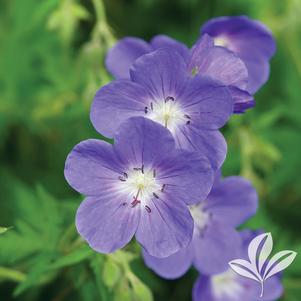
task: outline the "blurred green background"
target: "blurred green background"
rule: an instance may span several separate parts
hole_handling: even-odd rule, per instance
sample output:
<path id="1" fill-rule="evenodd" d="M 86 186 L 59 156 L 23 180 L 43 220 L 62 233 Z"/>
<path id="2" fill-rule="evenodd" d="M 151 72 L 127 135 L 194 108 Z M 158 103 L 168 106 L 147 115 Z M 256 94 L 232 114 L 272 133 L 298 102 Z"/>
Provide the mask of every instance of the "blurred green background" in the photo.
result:
<path id="1" fill-rule="evenodd" d="M 191 46 L 197 38 L 201 24 L 215 16 L 244 14 L 262 21 L 271 28 L 277 41 L 278 50 L 271 63 L 271 76 L 269 82 L 256 94 L 257 106 L 244 115 L 234 116 L 224 130 L 229 146 L 228 156 L 223 169 L 224 175 L 242 174 L 252 181 L 260 193 L 260 208 L 257 215 L 243 227 L 262 228 L 272 233 L 275 241 L 275 251 L 291 249 L 301 253 L 301 157 L 301 0 L 104 0 L 0 0 L 0 226 L 10 229 L 0 228 L 0 300 L 45 301 L 110 301 L 191 300 L 191 288 L 198 274 L 193 269 L 184 277 L 175 281 L 162 280 L 144 266 L 139 253 L 139 248 L 134 242 L 124 250 L 109 256 L 96 254 L 79 239 L 74 226 L 74 214 L 82 198 L 70 189 L 63 176 L 64 162 L 68 153 L 75 144 L 84 139 L 102 137 L 93 129 L 89 119 L 89 108 L 96 90 L 111 79 L 103 65 L 104 55 L 117 39 L 129 35 L 150 39 L 154 34 L 167 34 Z M 301 294 L 301 255 L 284 274 L 285 294 L 282 301 L 299 301 Z"/>

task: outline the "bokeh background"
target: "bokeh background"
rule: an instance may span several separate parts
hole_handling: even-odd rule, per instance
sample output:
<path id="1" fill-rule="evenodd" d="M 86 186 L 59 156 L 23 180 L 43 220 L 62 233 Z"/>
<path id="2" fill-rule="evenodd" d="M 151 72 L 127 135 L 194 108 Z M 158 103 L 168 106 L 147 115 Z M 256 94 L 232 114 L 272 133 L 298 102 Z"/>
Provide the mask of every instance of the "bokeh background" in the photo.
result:
<path id="1" fill-rule="evenodd" d="M 167 281 L 159 278 L 145 267 L 139 255 L 139 248 L 134 242 L 124 250 L 109 256 L 94 253 L 79 239 L 74 226 L 74 214 L 82 198 L 69 188 L 63 176 L 64 162 L 67 154 L 76 143 L 86 138 L 101 138 L 89 122 L 89 108 L 94 94 L 98 88 L 111 80 L 103 65 L 105 54 L 118 38 L 131 35 L 149 40 L 154 34 L 167 34 L 191 46 L 198 37 L 201 24 L 215 16 L 244 14 L 262 21 L 271 28 L 277 41 L 278 50 L 271 63 L 271 76 L 269 82 L 256 94 L 257 106 L 241 116 L 234 116 L 224 130 L 229 146 L 228 156 L 223 169 L 224 175 L 243 175 L 252 181 L 257 188 L 260 196 L 260 207 L 257 215 L 243 227 L 260 228 L 273 233 L 275 246 L 273 250 L 291 249 L 301 253 L 301 26 L 301 0 L 57 0 L 1 0 L 0 20 L 0 225 L 9 229 L 0 228 L 0 300 L 45 301 L 110 301 L 191 300 L 191 290 L 198 273 L 192 269 L 185 277 L 175 281 Z M 292 265 L 284 272 L 285 294 L 281 301 L 299 301 L 301 294 L 301 254 Z"/>

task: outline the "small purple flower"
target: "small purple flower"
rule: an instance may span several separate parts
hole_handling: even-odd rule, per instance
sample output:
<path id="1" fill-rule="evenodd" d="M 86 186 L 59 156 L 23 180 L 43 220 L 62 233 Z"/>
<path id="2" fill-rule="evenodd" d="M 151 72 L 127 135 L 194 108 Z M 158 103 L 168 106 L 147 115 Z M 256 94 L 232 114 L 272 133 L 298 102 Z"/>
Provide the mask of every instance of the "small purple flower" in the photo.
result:
<path id="1" fill-rule="evenodd" d="M 140 38 L 130 37 L 126 37 L 118 41 L 115 46 L 110 49 L 106 57 L 105 64 L 110 73 L 117 79 L 130 79 L 130 68 L 134 63 L 136 59 L 143 55 L 154 51 L 160 48 L 169 48 L 175 50 L 188 62 L 189 58 L 189 49 L 183 44 L 167 36 L 163 35 L 157 35 L 148 43 Z"/>
<path id="2" fill-rule="evenodd" d="M 122 79 L 114 81 L 100 89 L 97 93 L 91 108 L 91 120 L 97 131 L 108 137 L 114 137 L 114 133 L 121 123 L 129 117 L 138 116 L 143 116 L 161 124 L 170 130 L 175 138 L 177 147 L 183 149 L 198 151 L 209 159 L 215 169 L 219 168 L 225 159 L 226 151 L 226 144 L 223 135 L 217 130 L 224 125 L 231 115 L 233 108 L 233 102 L 228 90 L 223 84 L 208 77 L 195 76 L 191 77 L 187 72 L 187 64 L 183 57 L 176 51 L 167 48 L 163 48 L 139 57 L 130 70 L 131 80 Z"/>
<path id="3" fill-rule="evenodd" d="M 249 75 L 249 78 L 247 90 L 252 94 L 256 92 L 267 80 L 269 76 L 269 60 L 274 54 L 276 49 L 276 45 L 271 32 L 265 25 L 258 21 L 250 19 L 246 16 L 236 16 L 234 17 L 220 17 L 212 19 L 203 25 L 201 29 L 202 34 L 208 34 L 215 39 L 214 40 L 215 45 L 225 47 L 237 54 L 243 60 L 247 67 Z"/>
<path id="4" fill-rule="evenodd" d="M 207 35 L 203 35 L 190 50 L 183 44 L 169 37 L 163 35 L 156 36 L 148 43 L 140 39 L 129 37 L 120 40 L 109 52 L 106 59 L 106 65 L 108 70 L 118 79 L 122 78 L 126 79 L 130 78 L 130 68 L 141 55 L 148 53 L 161 48 L 167 48 L 178 52 L 182 57 L 186 63 L 186 71 L 190 77 L 198 74 L 210 77 L 221 82 L 228 87 L 234 102 L 234 113 L 242 113 L 247 109 L 255 105 L 253 97 L 246 91 L 248 82 L 248 72 L 244 62 L 234 53 L 223 47 L 215 46 L 213 38 Z"/>
<path id="5" fill-rule="evenodd" d="M 85 195 L 86 199 L 82 202 L 77 212 L 76 219 L 77 230 L 93 249 L 102 253 L 110 253 L 126 245 L 135 234 L 137 240 L 149 254 L 159 257 L 166 257 L 187 246 L 191 239 L 193 232 L 193 221 L 187 205 L 207 196 L 213 183 L 213 172 L 207 159 L 190 152 L 176 149 L 174 139 L 169 131 L 157 123 L 142 117 L 134 117 L 121 124 L 116 136 L 113 146 L 101 140 L 92 139 L 84 141 L 75 146 L 67 158 L 65 168 L 65 176 L 69 184 L 76 190 Z"/>
<path id="6" fill-rule="evenodd" d="M 235 227 L 242 223 L 256 212 L 257 204 L 257 195 L 255 190 L 249 182 L 241 177 L 229 177 L 222 179 L 217 176 L 212 189 L 206 200 L 199 203 L 200 204 L 190 206 L 190 210 L 194 220 L 194 234 L 191 243 L 185 248 L 167 258 L 157 258 L 150 255 L 144 251 L 143 254 L 146 265 L 155 271 L 156 273 L 165 278 L 171 279 L 180 277 L 187 271 L 192 264 L 197 268 L 199 272 L 206 274 L 213 274 L 223 272 L 228 269 L 228 262 L 239 255 L 239 251 L 241 247 L 241 239 Z"/>
<path id="7" fill-rule="evenodd" d="M 272 277 L 266 281 L 266 287 L 264 297 L 260 297 L 261 289 L 257 282 L 238 275 L 229 268 L 228 270 L 222 273 L 210 276 L 200 276 L 195 283 L 193 290 L 193 301 L 238 301 L 242 300 L 247 301 L 254 301 L 258 300 L 267 301 L 274 301 L 279 299 L 283 293 L 283 287 L 279 276 Z M 241 231 L 241 235 L 243 243 L 240 252 L 240 258 L 248 258 L 247 249 L 250 242 L 253 238 L 257 236 L 257 232 L 253 232 L 248 230 Z"/>
<path id="8" fill-rule="evenodd" d="M 226 48 L 214 45 L 214 40 L 209 35 L 204 34 L 191 49 L 191 57 L 188 66 L 189 72 L 193 74 L 204 74 L 221 82 L 227 86 L 234 102 L 234 113 L 243 113 L 245 110 L 254 106 L 255 102 L 252 95 L 247 92 L 248 78 L 248 72 L 245 64 L 237 55 Z"/>

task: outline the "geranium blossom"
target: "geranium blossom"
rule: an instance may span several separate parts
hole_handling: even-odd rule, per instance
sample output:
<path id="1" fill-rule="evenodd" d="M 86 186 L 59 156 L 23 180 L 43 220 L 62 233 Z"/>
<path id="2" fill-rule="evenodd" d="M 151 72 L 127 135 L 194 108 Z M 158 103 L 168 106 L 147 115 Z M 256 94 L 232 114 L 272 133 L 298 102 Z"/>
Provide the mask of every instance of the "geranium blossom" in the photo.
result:
<path id="1" fill-rule="evenodd" d="M 235 16 L 233 17 L 219 17 L 210 20 L 202 26 L 201 31 L 202 34 L 208 34 L 214 38 L 214 44 L 227 48 L 237 54 L 243 60 L 247 67 L 249 76 L 247 90 L 253 94 L 266 82 L 269 76 L 269 61 L 275 52 L 276 48 L 275 41 L 270 30 L 262 23 L 256 20 L 252 20 L 246 16 Z"/>
<path id="2" fill-rule="evenodd" d="M 194 232 L 193 239 L 189 245 L 175 254 L 167 258 L 156 258 L 143 251 L 143 254 L 146 265 L 152 269 L 161 276 L 165 278 L 176 278 L 182 276 L 192 264 L 197 268 L 199 272 L 207 274 L 213 274 L 222 272 L 228 269 L 228 263 L 231 259 L 236 258 L 241 247 L 241 239 L 235 228 L 255 213 L 257 208 L 257 195 L 255 190 L 249 182 L 241 177 L 228 177 L 221 180 L 217 174 L 212 190 L 206 200 L 189 207 L 194 220 Z"/>
<path id="3" fill-rule="evenodd" d="M 222 273 L 210 276 L 200 275 L 196 282 L 193 289 L 193 301 L 238 301 L 242 300 L 247 301 L 275 301 L 279 299 L 283 293 L 283 287 L 279 276 L 272 277 L 265 282 L 265 293 L 263 297 L 260 297 L 261 291 L 260 285 L 256 282 L 254 280 L 248 279 L 237 274 L 229 268 L 229 269 Z M 257 231 L 253 232 L 249 230 L 245 230 L 240 233 L 243 242 L 239 252 L 239 258 L 248 258 L 248 253 L 247 249 L 251 240 L 258 235 Z"/>
<path id="4" fill-rule="evenodd" d="M 134 63 L 136 59 L 145 54 L 161 48 L 167 48 L 178 52 L 182 57 L 186 64 L 186 70 L 187 76 L 193 77 L 197 74 L 210 77 L 221 82 L 228 87 L 234 102 L 234 113 L 240 113 L 255 105 L 252 95 L 246 91 L 248 83 L 248 71 L 243 61 L 233 52 L 223 47 L 214 45 L 214 39 L 205 33 L 193 46 L 190 50 L 183 44 L 169 37 L 162 35 L 156 36 L 148 43 L 140 39 L 129 37 L 120 40 L 108 53 L 106 61 L 106 65 L 109 71 L 118 79 L 123 79 L 130 78 L 130 68 Z"/>
<path id="5" fill-rule="evenodd" d="M 126 245 L 135 234 L 137 240 L 150 255 L 161 257 L 166 257 L 178 251 L 190 242 L 193 232 L 193 221 L 187 205 L 206 197 L 210 190 L 213 182 L 213 172 L 207 159 L 194 153 L 176 149 L 174 139 L 169 131 L 161 125 L 143 117 L 134 117 L 121 124 L 115 136 L 115 142 L 113 146 L 104 141 L 93 139 L 84 141 L 75 146 L 67 158 L 65 168 L 65 177 L 71 186 L 86 197 L 77 211 L 76 220 L 77 230 L 93 249 L 99 252 L 106 253 L 112 252 Z"/>
<path id="6" fill-rule="evenodd" d="M 100 133 L 108 137 L 114 138 L 114 133 L 121 123 L 129 117 L 142 116 L 157 122 L 169 129 L 173 134 L 178 148 L 196 151 L 208 158 L 215 169 L 219 168 L 225 159 L 226 151 L 226 142 L 218 129 L 224 125 L 231 115 L 233 108 L 233 101 L 227 88 L 220 82 L 207 77 L 197 76 L 191 77 L 187 72 L 187 65 L 184 59 L 177 51 L 165 48 L 142 56 L 136 60 L 130 71 L 131 80 L 122 79 L 114 81 L 100 89 L 97 93 L 91 108 L 91 119 L 94 126 Z"/>

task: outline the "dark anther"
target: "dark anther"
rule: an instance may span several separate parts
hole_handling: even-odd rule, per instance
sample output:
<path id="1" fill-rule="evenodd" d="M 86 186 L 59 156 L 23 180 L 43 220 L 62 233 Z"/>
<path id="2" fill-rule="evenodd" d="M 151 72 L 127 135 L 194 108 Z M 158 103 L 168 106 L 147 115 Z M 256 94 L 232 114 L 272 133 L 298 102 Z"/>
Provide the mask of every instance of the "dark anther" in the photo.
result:
<path id="1" fill-rule="evenodd" d="M 184 117 L 188 119 L 192 119 L 191 118 L 189 115 L 185 114 L 184 113 Z"/>
<path id="2" fill-rule="evenodd" d="M 163 184 L 161 188 L 161 192 L 164 192 L 164 190 L 166 186 L 166 184 Z"/>
<path id="3" fill-rule="evenodd" d="M 171 96 L 169 96 L 165 98 L 165 102 L 166 102 L 170 101 L 168 100 L 175 101 L 175 98 Z"/>
<path id="4" fill-rule="evenodd" d="M 138 171 L 142 171 L 140 172 L 144 173 L 144 165 L 141 165 L 143 166 L 138 168 L 138 167 L 133 168 L 133 170 Z"/>
<path id="5" fill-rule="evenodd" d="M 159 199 L 159 196 L 155 193 L 153 191 L 153 196 L 158 199 Z"/>
<path id="6" fill-rule="evenodd" d="M 149 113 L 148 112 L 148 107 L 145 107 L 144 110 L 145 114 Z"/>
<path id="7" fill-rule="evenodd" d="M 136 206 L 141 203 L 141 201 L 137 199 L 134 199 L 131 203 L 133 209 L 135 206 Z"/>
<path id="8" fill-rule="evenodd" d="M 186 123 L 186 125 L 189 125 L 191 122 L 189 119 Z"/>
<path id="9" fill-rule="evenodd" d="M 123 182 L 125 182 L 127 180 L 121 176 L 119 176 L 118 179 Z"/>
<path id="10" fill-rule="evenodd" d="M 146 205 L 145 208 L 148 213 L 151 213 L 151 208 L 150 207 Z"/>
<path id="11" fill-rule="evenodd" d="M 157 177 L 156 176 L 156 170 L 154 168 L 153 173 L 153 178 Z"/>
<path id="12" fill-rule="evenodd" d="M 153 109 L 153 103 L 151 101 L 150 105 L 152 111 Z"/>
<path id="13" fill-rule="evenodd" d="M 128 174 L 124 172 L 123 174 L 125 178 L 128 178 Z"/>
<path id="14" fill-rule="evenodd" d="M 125 206 L 128 204 L 125 202 L 123 202 L 122 205 Z"/>

